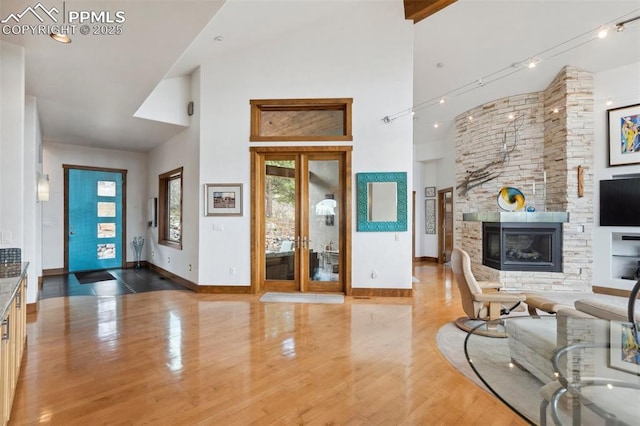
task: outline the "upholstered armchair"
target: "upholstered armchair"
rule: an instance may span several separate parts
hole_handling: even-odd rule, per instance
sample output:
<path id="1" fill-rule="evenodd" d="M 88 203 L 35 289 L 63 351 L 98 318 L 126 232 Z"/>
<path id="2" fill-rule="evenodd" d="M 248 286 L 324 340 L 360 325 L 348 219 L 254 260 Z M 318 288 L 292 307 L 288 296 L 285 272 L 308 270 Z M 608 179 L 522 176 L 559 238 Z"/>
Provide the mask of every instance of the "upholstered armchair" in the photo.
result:
<path id="1" fill-rule="evenodd" d="M 471 269 L 471 261 L 468 253 L 462 249 L 456 248 L 452 251 L 451 262 L 451 267 L 460 292 L 463 309 L 467 316 L 456 319 L 456 325 L 463 330 L 468 331 L 477 325 L 479 320 L 485 321 L 499 319 L 502 315 L 506 315 L 520 305 L 527 297 L 523 294 L 507 293 L 499 292 L 501 284 L 488 282 L 480 283 L 475 279 Z"/>

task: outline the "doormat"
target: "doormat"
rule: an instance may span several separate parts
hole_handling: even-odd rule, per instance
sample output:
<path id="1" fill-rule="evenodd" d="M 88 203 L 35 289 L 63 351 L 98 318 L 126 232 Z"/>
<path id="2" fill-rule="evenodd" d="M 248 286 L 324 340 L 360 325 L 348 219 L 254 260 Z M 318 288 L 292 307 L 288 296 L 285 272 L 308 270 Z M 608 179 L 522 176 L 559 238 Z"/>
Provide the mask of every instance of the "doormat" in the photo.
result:
<path id="1" fill-rule="evenodd" d="M 80 284 L 86 284 L 104 281 L 113 280 L 117 279 L 107 271 L 91 271 L 89 272 L 81 272 L 73 273 Z"/>
<path id="2" fill-rule="evenodd" d="M 344 296 L 337 294 L 326 294 L 304 293 L 287 293 L 267 292 L 258 299 L 262 302 L 273 302 L 296 303 L 312 303 L 335 304 L 340 304 L 344 303 Z"/>

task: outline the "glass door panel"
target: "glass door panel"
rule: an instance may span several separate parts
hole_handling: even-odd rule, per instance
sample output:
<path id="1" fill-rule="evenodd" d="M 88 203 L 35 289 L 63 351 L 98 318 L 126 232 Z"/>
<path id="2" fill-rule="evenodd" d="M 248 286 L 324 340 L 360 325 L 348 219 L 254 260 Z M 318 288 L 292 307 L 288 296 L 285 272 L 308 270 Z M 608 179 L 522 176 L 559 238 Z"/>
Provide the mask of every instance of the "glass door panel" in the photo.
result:
<path id="1" fill-rule="evenodd" d="M 267 289 L 280 290 L 298 290 L 295 279 L 297 259 L 296 260 L 298 228 L 296 198 L 297 200 L 296 181 L 296 159 L 269 159 L 265 160 L 264 181 L 264 249 L 265 257 L 264 262 L 265 268 L 264 275 Z"/>
<path id="2" fill-rule="evenodd" d="M 321 160 L 309 159 L 308 164 L 308 177 L 307 181 L 308 203 L 308 232 L 309 266 L 308 270 L 310 283 L 317 291 L 324 283 L 334 283 L 339 281 L 340 267 L 340 217 L 338 213 L 341 207 L 339 204 L 340 164 L 339 160 Z"/>

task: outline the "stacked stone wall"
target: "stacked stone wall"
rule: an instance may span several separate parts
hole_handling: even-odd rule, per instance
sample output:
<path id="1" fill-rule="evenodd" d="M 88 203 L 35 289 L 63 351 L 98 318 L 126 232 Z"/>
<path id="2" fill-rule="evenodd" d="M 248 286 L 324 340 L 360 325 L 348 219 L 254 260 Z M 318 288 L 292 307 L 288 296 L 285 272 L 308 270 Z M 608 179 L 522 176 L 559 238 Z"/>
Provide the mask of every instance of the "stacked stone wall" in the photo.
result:
<path id="1" fill-rule="evenodd" d="M 456 179 L 457 185 L 455 209 L 456 245 L 470 252 L 475 275 L 481 280 L 499 281 L 509 288 L 524 290 L 549 291 L 589 291 L 592 285 L 593 179 L 593 79 L 590 73 L 566 66 L 544 91 L 503 98 L 472 109 L 456 118 Z M 563 225 L 563 273 L 499 271 L 482 265 L 482 223 L 462 221 L 462 214 L 469 212 L 498 211 L 497 194 L 504 185 L 518 188 L 524 193 L 528 205 L 540 211 L 569 211 L 569 222 Z M 477 171 L 501 158 L 506 143 L 506 150 L 513 149 L 503 166 L 494 165 L 486 170 L 497 176 L 465 191 L 463 184 L 471 171 Z M 578 196 L 578 167 L 583 169 L 584 195 Z"/>

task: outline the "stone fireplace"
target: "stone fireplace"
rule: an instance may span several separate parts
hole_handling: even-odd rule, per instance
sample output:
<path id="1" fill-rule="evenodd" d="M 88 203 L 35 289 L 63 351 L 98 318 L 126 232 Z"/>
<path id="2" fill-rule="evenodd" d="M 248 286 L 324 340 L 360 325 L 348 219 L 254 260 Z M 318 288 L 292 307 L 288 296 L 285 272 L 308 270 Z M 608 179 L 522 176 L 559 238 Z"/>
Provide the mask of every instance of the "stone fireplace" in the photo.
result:
<path id="1" fill-rule="evenodd" d="M 456 195 L 454 208 L 455 226 L 455 245 L 467 251 L 471 257 L 474 275 L 480 280 L 500 282 L 505 288 L 526 291 L 591 291 L 593 255 L 593 153 L 594 147 L 593 76 L 589 73 L 567 65 L 556 77 L 545 90 L 498 99 L 476 107 L 456 117 Z M 524 247 L 525 243 L 537 244 L 540 255 L 525 252 L 521 247 L 519 256 L 541 256 L 542 261 L 530 259 L 532 263 L 545 263 L 549 270 L 541 270 L 538 265 L 512 265 L 514 253 L 509 257 L 505 251 L 503 235 L 497 240 L 501 245 L 498 264 L 483 259 L 483 253 L 489 249 L 496 249 L 495 242 L 485 242 L 482 223 L 497 223 L 501 233 L 512 233 L 511 243 Z M 561 239 L 549 236 L 539 239 L 524 237 L 521 229 L 514 234 L 505 223 L 528 222 L 554 224 Z M 496 199 L 502 187 L 515 187 L 523 193 L 526 200 L 525 207 L 517 212 L 501 211 Z M 542 249 L 555 241 L 561 246 L 558 258 Z M 509 160 L 498 165 L 496 159 L 509 148 Z M 538 220 L 542 216 L 556 214 L 566 215 L 564 219 Z M 472 172 L 481 177 L 472 185 L 464 185 Z M 516 122 L 509 117 L 521 117 L 521 122 Z M 473 220 L 467 215 L 476 215 Z M 524 212 L 528 208 L 534 212 Z"/>

